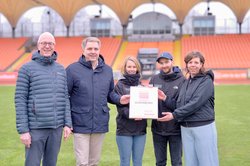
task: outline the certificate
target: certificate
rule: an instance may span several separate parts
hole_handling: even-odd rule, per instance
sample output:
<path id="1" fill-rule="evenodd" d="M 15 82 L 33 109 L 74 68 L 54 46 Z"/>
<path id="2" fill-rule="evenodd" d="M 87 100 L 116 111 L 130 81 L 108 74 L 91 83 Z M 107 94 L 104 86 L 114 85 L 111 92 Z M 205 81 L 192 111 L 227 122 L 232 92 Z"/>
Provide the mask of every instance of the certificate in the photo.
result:
<path id="1" fill-rule="evenodd" d="M 130 89 L 130 95 L 129 114 L 129 118 L 134 119 L 134 118 L 151 119 L 157 119 L 158 117 L 158 88 L 156 87 L 137 87 L 131 86 Z"/>

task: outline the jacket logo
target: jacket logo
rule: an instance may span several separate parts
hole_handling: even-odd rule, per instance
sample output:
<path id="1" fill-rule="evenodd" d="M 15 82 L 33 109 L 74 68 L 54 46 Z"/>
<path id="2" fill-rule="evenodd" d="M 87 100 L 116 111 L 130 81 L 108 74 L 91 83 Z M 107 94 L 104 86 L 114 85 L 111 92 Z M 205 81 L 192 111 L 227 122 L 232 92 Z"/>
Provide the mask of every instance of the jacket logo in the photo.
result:
<path id="1" fill-rule="evenodd" d="M 175 86 L 172 88 L 177 90 L 178 88 L 178 86 Z"/>

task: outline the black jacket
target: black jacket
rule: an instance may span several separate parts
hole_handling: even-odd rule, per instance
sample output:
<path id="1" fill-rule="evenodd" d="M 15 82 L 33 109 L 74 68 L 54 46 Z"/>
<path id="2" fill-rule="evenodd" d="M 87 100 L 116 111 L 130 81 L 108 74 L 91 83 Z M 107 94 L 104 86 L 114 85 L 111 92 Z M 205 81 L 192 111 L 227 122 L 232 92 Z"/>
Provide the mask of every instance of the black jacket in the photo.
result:
<path id="1" fill-rule="evenodd" d="M 139 120 L 129 119 L 129 104 L 125 105 L 117 105 L 117 108 L 118 114 L 116 118 L 117 125 L 116 134 L 119 135 L 129 136 L 136 135 L 141 135 L 146 134 L 147 121 L 145 119 L 141 120 Z M 126 79 L 122 79 L 118 81 L 115 87 L 115 91 L 120 95 L 125 95 L 130 93 L 130 86 L 137 86 L 139 85 L 139 81 L 137 80 L 132 80 L 128 81 L 127 77 Z"/>
<path id="2" fill-rule="evenodd" d="M 160 73 L 152 77 L 151 81 L 150 79 L 150 84 L 153 84 L 154 87 L 157 87 L 164 92 L 167 96 L 167 97 L 166 101 L 159 100 L 158 103 L 158 113 L 159 117 L 162 117 L 162 112 L 173 112 L 176 107 L 176 102 L 182 85 L 185 79 L 181 72 L 181 70 L 177 67 L 173 67 L 173 72 L 169 74 L 166 74 L 161 71 Z M 153 133 L 166 136 L 171 135 L 179 135 L 180 133 L 180 125 L 174 120 L 172 120 L 168 122 L 160 122 L 156 120 L 152 120 L 152 124 L 151 128 Z"/>
<path id="3" fill-rule="evenodd" d="M 206 124 L 208 124 L 214 121 L 215 114 L 214 113 L 214 86 L 213 82 L 214 76 L 213 72 L 211 70 L 203 74 L 199 74 L 193 78 L 190 77 L 188 80 L 186 80 L 181 89 L 178 100 L 177 101 L 177 108 L 173 113 L 174 118 L 181 122 L 183 126 L 191 126 L 189 127 L 200 126 Z"/>

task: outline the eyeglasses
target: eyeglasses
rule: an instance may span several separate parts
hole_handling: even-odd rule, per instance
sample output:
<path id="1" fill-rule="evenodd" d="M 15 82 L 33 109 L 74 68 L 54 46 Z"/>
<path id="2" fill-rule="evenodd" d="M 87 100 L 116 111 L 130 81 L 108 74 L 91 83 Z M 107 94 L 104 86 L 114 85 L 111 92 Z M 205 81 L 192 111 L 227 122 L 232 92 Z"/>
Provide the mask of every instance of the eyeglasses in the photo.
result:
<path id="1" fill-rule="evenodd" d="M 39 43 L 43 46 L 48 46 L 46 45 L 53 46 L 54 46 L 55 43 L 51 42 L 41 42 Z"/>

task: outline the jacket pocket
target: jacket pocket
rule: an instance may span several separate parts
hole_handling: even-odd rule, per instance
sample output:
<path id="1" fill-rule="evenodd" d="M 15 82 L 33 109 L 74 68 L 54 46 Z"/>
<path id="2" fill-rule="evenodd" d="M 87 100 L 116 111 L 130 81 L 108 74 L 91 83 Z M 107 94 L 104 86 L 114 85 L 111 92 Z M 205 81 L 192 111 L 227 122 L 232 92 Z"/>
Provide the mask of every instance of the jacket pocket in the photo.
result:
<path id="1" fill-rule="evenodd" d="M 87 129 L 91 128 L 92 124 L 92 116 L 89 109 L 88 109 L 81 107 L 74 107 L 71 109 L 72 111 L 71 113 L 73 126 L 75 126 L 82 127 Z"/>
<path id="2" fill-rule="evenodd" d="M 100 124 L 103 125 L 108 125 L 109 120 L 110 116 L 109 112 L 110 110 L 108 106 L 102 106 L 102 112 L 103 110 L 102 114 L 97 115 L 99 116 L 98 119 Z"/>
<path id="3" fill-rule="evenodd" d="M 31 109 L 32 113 L 36 116 L 36 111 L 35 106 L 36 108 L 35 99 L 32 100 L 32 105 Z"/>
<path id="4" fill-rule="evenodd" d="M 103 106 L 103 108 L 102 106 L 103 112 L 108 113 L 110 110 L 111 109 L 107 106 Z"/>

